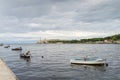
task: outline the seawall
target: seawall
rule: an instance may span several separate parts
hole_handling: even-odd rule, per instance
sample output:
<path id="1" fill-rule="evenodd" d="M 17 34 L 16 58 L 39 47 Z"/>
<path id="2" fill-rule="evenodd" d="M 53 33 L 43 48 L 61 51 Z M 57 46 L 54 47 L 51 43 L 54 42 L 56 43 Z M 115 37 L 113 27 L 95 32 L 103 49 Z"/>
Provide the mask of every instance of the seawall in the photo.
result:
<path id="1" fill-rule="evenodd" d="M 0 61 L 0 80 L 19 80 L 16 76 L 12 71 L 1 58 Z"/>

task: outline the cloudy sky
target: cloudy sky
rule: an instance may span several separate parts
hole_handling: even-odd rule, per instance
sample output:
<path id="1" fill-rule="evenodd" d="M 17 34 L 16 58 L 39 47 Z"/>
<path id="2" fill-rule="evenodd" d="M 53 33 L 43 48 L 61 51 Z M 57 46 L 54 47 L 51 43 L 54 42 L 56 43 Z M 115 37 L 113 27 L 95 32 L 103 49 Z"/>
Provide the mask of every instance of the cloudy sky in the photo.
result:
<path id="1" fill-rule="evenodd" d="M 0 0 L 0 42 L 13 41 L 34 41 L 40 39 L 40 36 L 43 40 L 44 38 L 49 39 L 78 39 L 85 38 L 98 37 L 102 37 L 110 35 L 117 34 L 120 32 L 120 0 Z"/>

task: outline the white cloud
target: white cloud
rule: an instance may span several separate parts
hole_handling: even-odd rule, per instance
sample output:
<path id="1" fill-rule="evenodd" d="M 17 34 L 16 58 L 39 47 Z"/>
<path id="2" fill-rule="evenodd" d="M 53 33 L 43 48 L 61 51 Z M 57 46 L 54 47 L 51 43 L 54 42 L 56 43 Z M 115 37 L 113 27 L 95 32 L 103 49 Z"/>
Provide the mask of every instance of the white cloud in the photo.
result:
<path id="1" fill-rule="evenodd" d="M 42 24 L 33 23 L 29 23 L 28 26 L 35 28 L 42 26 L 40 25 Z"/>
<path id="2" fill-rule="evenodd" d="M 22 33 L 18 33 L 16 34 L 12 33 L 8 33 L 0 34 L 0 37 L 4 39 L 5 40 L 10 40 L 11 42 L 11 39 L 16 38 L 18 38 L 15 40 L 23 40 L 21 39 L 26 40 L 33 40 L 31 39 L 36 40 L 37 40 L 41 37 L 43 39 L 77 39 L 88 38 L 89 37 L 90 38 L 94 36 L 95 37 L 99 37 L 107 35 L 105 34 L 107 33 L 103 33 L 91 32 L 85 32 L 77 30 L 75 31 L 70 31 L 56 30 L 50 30 L 46 31 L 40 31 L 36 32 Z M 7 37 L 4 37 L 5 36 Z"/>

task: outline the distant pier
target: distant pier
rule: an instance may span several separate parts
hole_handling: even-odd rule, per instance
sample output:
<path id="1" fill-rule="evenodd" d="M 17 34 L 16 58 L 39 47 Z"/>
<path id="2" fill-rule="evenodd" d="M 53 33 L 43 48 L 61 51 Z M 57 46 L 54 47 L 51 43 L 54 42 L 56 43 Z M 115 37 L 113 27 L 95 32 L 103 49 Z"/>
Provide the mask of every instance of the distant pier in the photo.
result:
<path id="1" fill-rule="evenodd" d="M 1 58 L 0 61 L 0 80 L 19 80 L 16 76 L 12 71 Z"/>

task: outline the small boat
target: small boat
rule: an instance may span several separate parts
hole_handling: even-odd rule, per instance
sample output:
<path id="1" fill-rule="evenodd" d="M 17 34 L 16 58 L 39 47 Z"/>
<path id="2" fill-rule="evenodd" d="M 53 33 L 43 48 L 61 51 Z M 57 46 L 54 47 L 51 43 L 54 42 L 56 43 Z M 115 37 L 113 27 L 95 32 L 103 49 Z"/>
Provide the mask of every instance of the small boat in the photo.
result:
<path id="1" fill-rule="evenodd" d="M 3 46 L 5 44 L 1 43 L 0 42 L 0 46 Z"/>
<path id="2" fill-rule="evenodd" d="M 20 47 L 18 48 L 14 48 L 11 50 L 22 50 L 22 48 Z"/>
<path id="3" fill-rule="evenodd" d="M 71 64 L 75 64 L 86 65 L 106 65 L 107 66 L 108 65 L 105 59 L 101 59 L 96 57 L 91 57 L 93 58 L 89 58 L 83 59 L 85 58 L 72 59 L 70 60 Z"/>
<path id="4" fill-rule="evenodd" d="M 31 56 L 32 55 L 27 55 L 23 53 L 19 55 L 21 56 L 19 57 L 24 58 L 30 58 Z"/>
<path id="5" fill-rule="evenodd" d="M 9 45 L 5 46 L 3 47 L 5 48 L 9 48 L 11 46 Z"/>

